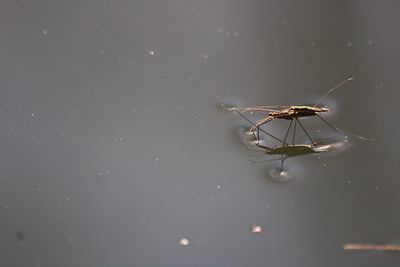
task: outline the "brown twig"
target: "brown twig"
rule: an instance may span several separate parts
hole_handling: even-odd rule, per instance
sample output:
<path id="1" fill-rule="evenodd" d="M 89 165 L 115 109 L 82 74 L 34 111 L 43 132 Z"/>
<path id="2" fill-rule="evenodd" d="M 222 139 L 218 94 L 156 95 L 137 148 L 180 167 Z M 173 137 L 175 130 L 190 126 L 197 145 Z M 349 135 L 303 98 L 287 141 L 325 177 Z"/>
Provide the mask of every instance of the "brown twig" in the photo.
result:
<path id="1" fill-rule="evenodd" d="M 367 244 L 354 244 L 348 243 L 350 244 L 344 244 L 343 247 L 344 250 L 352 250 L 377 251 L 396 251 L 400 252 L 400 245 L 387 245 Z"/>

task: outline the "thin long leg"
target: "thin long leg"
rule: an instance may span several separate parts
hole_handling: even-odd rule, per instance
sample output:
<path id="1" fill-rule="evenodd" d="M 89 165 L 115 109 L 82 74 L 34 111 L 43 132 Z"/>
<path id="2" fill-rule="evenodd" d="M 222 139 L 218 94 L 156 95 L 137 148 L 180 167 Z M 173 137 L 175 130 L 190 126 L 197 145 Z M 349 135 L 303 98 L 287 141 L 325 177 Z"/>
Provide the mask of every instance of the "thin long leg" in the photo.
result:
<path id="1" fill-rule="evenodd" d="M 296 130 L 297 122 L 295 119 L 294 124 L 294 128 L 293 133 L 292 142 L 293 148 L 295 144 L 295 136 Z"/>
<path id="2" fill-rule="evenodd" d="M 291 126 L 293 122 L 293 120 L 291 120 L 289 126 L 285 135 L 283 146 L 283 148 L 286 144 L 287 146 L 286 141 L 287 137 L 289 133 Z M 282 149 L 281 160 L 281 170 L 282 172 L 282 167 L 284 159 L 284 149 Z"/>
<path id="3" fill-rule="evenodd" d="M 259 127 L 257 127 L 258 135 L 259 137 L 259 131 L 260 131 L 274 139 L 282 143 L 284 142 L 280 139 L 276 137 L 264 130 Z M 241 117 L 252 125 L 254 126 L 257 124 L 255 123 L 248 119 L 248 118 L 238 111 L 236 111 L 239 116 L 241 116 Z M 257 139 L 254 134 L 254 133 L 253 131 L 254 139 L 255 137 L 257 141 L 259 140 L 257 136 Z"/>
<path id="4" fill-rule="evenodd" d="M 283 164 L 285 160 L 286 160 L 288 156 L 283 157 L 285 158 L 281 158 L 281 166 L 280 167 L 282 173 L 283 171 Z"/>
<path id="5" fill-rule="evenodd" d="M 291 126 L 293 122 L 293 120 L 291 120 L 288 128 L 284 138 L 283 145 L 283 146 L 288 145 L 286 143 L 287 137 L 289 133 Z"/>
<path id="6" fill-rule="evenodd" d="M 329 123 L 319 115 L 317 114 L 316 114 L 319 119 L 320 119 L 336 132 L 345 135 L 347 135 L 355 137 L 361 140 L 368 140 L 372 141 L 374 140 L 373 138 L 369 138 L 354 134 L 342 131 L 335 127 Z"/>
<path id="7" fill-rule="evenodd" d="M 319 115 L 317 114 L 315 115 L 325 123 L 336 132 L 340 133 L 340 131 L 329 123 Z"/>
<path id="8" fill-rule="evenodd" d="M 249 131 L 253 133 L 253 136 L 256 129 L 257 131 L 257 137 L 255 137 L 256 139 L 256 143 L 260 142 L 259 141 L 259 136 L 260 126 L 261 126 L 273 120 L 273 118 L 269 116 L 266 117 L 258 121 L 251 127 Z"/>
<path id="9" fill-rule="evenodd" d="M 300 125 L 302 129 L 303 129 L 307 136 L 310 140 L 312 143 L 315 148 L 316 146 L 316 145 L 314 141 L 313 141 L 311 137 L 305 129 L 304 126 L 303 126 L 298 118 L 295 118 L 296 120 Z"/>

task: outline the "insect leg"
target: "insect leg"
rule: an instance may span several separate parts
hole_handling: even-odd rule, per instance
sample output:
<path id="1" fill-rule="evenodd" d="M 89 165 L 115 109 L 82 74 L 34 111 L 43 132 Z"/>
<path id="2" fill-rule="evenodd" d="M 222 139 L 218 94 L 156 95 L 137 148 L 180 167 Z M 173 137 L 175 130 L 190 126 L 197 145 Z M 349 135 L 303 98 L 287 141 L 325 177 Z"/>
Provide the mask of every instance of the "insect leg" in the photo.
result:
<path id="1" fill-rule="evenodd" d="M 258 121 L 254 124 L 253 125 L 249 130 L 249 132 L 252 132 L 254 136 L 254 133 L 257 128 L 257 132 L 256 143 L 260 142 L 259 141 L 259 136 L 260 126 L 261 126 L 273 120 L 273 117 L 268 116 Z"/>
<path id="2" fill-rule="evenodd" d="M 333 126 L 320 116 L 321 115 L 316 114 L 318 118 L 319 118 L 324 122 L 331 128 L 336 132 L 341 134 L 346 135 L 352 136 L 361 140 L 368 140 L 372 141 L 374 140 L 373 138 L 369 138 L 365 137 L 350 133 L 342 131 L 337 128 Z"/>
<path id="3" fill-rule="evenodd" d="M 280 167 L 282 173 L 283 171 L 283 164 L 285 160 L 286 160 L 288 156 L 283 157 L 285 158 L 281 158 L 281 166 Z"/>
<path id="4" fill-rule="evenodd" d="M 312 143 L 315 148 L 316 146 L 316 145 L 314 141 L 313 141 L 311 137 L 305 129 L 304 126 L 303 126 L 298 118 L 295 118 L 296 120 L 300 125 L 302 129 L 303 129 L 307 136 L 310 140 Z"/>
<path id="5" fill-rule="evenodd" d="M 274 139 L 282 143 L 284 142 L 280 139 L 276 137 L 264 130 L 259 127 L 256 127 L 258 131 L 259 134 L 259 130 L 260 131 Z M 255 123 L 250 120 L 240 112 L 235 110 L 240 117 L 241 115 L 241 117 L 252 125 L 254 126 L 252 127 L 256 126 L 256 123 Z M 254 132 L 253 130 L 253 134 L 254 138 L 256 138 Z M 257 137 L 256 141 L 257 143 L 259 139 Z M 249 132 L 251 130 L 250 128 Z"/>
<path id="6" fill-rule="evenodd" d="M 315 115 L 325 123 L 336 132 L 340 133 L 339 132 L 339 130 L 333 126 L 320 116 L 320 115 L 317 114 Z"/>
<path id="7" fill-rule="evenodd" d="M 283 145 L 284 146 L 288 144 L 286 142 L 287 138 L 287 137 L 289 133 L 291 126 L 293 122 L 293 120 L 291 120 L 288 128 L 284 138 Z"/>
<path id="8" fill-rule="evenodd" d="M 294 127 L 292 140 L 292 144 L 294 147 L 295 143 L 295 136 L 296 130 L 297 122 L 295 119 L 294 123 Z"/>
<path id="9" fill-rule="evenodd" d="M 287 137 L 289 133 L 291 126 L 293 122 L 293 120 L 291 120 L 289 126 L 285 135 L 284 142 L 282 147 L 281 160 L 281 170 L 282 172 L 282 167 L 284 159 L 284 149 L 283 149 L 285 146 L 286 144 L 287 146 L 286 141 Z"/>

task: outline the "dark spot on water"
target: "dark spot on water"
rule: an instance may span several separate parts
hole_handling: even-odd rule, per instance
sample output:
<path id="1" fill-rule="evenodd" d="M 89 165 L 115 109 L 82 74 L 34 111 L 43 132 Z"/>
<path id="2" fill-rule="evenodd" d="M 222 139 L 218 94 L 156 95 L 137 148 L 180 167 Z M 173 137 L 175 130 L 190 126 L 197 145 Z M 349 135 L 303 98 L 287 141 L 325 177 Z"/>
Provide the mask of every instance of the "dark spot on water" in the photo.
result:
<path id="1" fill-rule="evenodd" d="M 17 230 L 19 231 L 16 231 L 15 236 L 16 240 L 20 241 L 20 242 L 24 240 L 26 236 L 25 232 L 21 230 Z"/>

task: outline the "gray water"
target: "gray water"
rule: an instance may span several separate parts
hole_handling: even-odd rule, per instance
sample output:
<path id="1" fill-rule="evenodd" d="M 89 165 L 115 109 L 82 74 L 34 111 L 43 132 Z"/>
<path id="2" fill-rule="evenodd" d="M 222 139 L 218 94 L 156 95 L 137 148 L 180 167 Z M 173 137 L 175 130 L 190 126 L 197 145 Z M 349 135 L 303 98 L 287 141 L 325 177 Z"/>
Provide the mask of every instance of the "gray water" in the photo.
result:
<path id="1" fill-rule="evenodd" d="M 398 104 L 400 83 L 399 73 L 400 57 L 399 18 L 400 4 L 395 1 L 182 1 L 49 1 L 5 1 L 0 4 L 0 118 L 1 122 L 0 141 L 0 266 L 117 267 L 140 266 L 399 266 L 400 254 L 384 252 L 355 252 L 341 250 L 344 243 L 398 244 L 400 240 L 400 205 Z M 249 152 L 241 145 L 237 129 L 250 126 L 234 114 L 217 109 L 217 105 L 224 102 L 242 105 L 288 105 L 311 104 L 337 83 L 351 76 L 356 80 L 339 89 L 323 102 L 334 110 L 325 118 L 341 129 L 374 138 L 375 142 L 352 140 L 351 145 L 339 153 L 289 158 L 284 165 L 292 178 L 283 184 L 275 182 L 268 176 L 280 163 L 249 164 Z M 316 118 L 303 122 L 312 135 L 333 133 Z M 288 125 L 283 122 L 273 122 L 268 128 L 278 134 Z M 261 226 L 262 234 L 251 233 L 252 226 Z M 185 246 L 180 244 L 181 238 L 190 242 Z M 299 135 L 299 140 L 308 141 L 304 136 Z"/>

